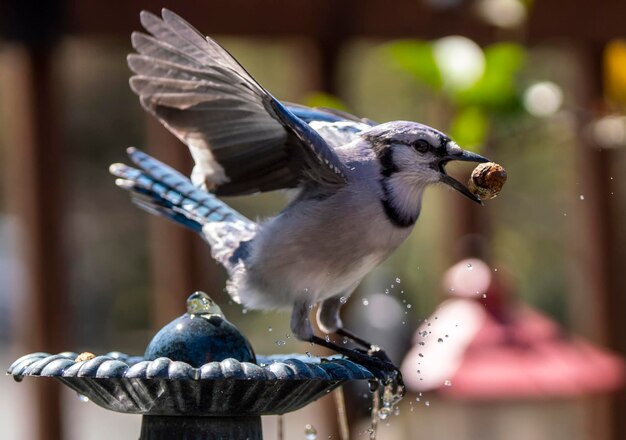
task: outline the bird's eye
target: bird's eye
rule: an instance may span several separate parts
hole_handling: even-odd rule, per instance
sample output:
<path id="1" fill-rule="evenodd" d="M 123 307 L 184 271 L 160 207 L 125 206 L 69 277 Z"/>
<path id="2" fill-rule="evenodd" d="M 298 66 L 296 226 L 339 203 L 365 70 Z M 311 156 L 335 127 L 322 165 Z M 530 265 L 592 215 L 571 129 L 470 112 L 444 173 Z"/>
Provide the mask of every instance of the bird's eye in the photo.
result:
<path id="1" fill-rule="evenodd" d="M 415 142 L 414 146 L 415 150 L 419 152 L 420 153 L 425 153 L 430 150 L 430 145 L 427 141 L 420 139 Z"/>

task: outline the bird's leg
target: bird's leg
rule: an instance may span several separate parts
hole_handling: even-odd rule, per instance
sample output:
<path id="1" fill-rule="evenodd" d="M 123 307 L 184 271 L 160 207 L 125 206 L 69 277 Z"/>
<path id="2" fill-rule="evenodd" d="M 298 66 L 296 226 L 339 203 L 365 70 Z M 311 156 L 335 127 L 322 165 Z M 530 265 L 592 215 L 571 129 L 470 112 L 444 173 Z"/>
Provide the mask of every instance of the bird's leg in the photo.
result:
<path id="1" fill-rule="evenodd" d="M 373 356 L 368 353 L 359 350 L 355 350 L 340 346 L 326 339 L 321 338 L 313 334 L 309 340 L 311 343 L 328 348 L 344 356 L 348 359 L 358 364 L 368 368 L 372 374 L 376 377 L 386 386 L 390 386 L 393 394 L 399 397 L 404 396 L 405 388 L 401 372 L 394 364 L 389 361 Z"/>
<path id="2" fill-rule="evenodd" d="M 371 356 L 365 352 L 347 348 L 331 342 L 329 338 L 325 339 L 319 337 L 315 335 L 309 317 L 312 303 L 306 299 L 302 299 L 295 302 L 291 318 L 291 330 L 298 339 L 311 342 L 317 345 L 323 346 L 345 356 L 350 359 L 362 364 L 371 366 L 383 371 L 395 370 L 396 368 L 391 362 Z"/>
<path id="3" fill-rule="evenodd" d="M 368 355 L 379 358 L 387 362 L 392 362 L 384 350 L 379 346 L 375 344 L 370 343 L 359 337 L 344 328 L 339 328 L 334 332 L 341 336 L 346 337 L 350 339 L 367 350 Z"/>
<path id="4" fill-rule="evenodd" d="M 360 364 L 377 369 L 393 376 L 391 381 L 395 382 L 399 390 L 403 386 L 402 377 L 400 371 L 391 361 L 384 351 L 377 346 L 366 341 L 343 328 L 343 324 L 340 318 L 340 309 L 345 300 L 342 301 L 342 296 L 336 296 L 324 300 L 320 305 L 317 312 L 317 318 L 320 328 L 327 333 L 336 333 L 342 336 L 350 339 L 366 350 L 354 349 L 350 349 L 346 347 L 335 344 L 328 339 L 323 339 L 316 336 L 311 332 L 308 339 L 313 343 L 323 346 L 335 351 Z"/>
<path id="5" fill-rule="evenodd" d="M 344 356 L 350 360 L 366 367 L 372 368 L 386 374 L 390 373 L 401 381 L 401 375 L 397 367 L 391 362 L 372 356 L 365 352 L 344 347 L 328 340 L 315 335 L 313 335 L 308 339 L 311 343 L 328 348 Z"/>
<path id="6" fill-rule="evenodd" d="M 321 329 L 328 333 L 335 333 L 351 340 L 366 350 L 369 355 L 379 358 L 387 362 L 391 363 L 390 359 L 380 347 L 365 340 L 359 337 L 353 333 L 345 329 L 340 318 L 340 309 L 343 304 L 341 300 L 342 296 L 336 296 L 325 300 L 321 303 L 318 309 L 317 316 L 318 323 Z"/>

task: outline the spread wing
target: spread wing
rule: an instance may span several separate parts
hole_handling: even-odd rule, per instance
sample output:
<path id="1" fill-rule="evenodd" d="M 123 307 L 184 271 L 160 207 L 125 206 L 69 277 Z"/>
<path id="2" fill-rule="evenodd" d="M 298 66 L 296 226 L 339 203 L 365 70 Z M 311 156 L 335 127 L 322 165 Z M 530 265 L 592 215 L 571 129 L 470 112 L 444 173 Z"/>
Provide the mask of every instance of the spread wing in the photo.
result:
<path id="1" fill-rule="evenodd" d="M 325 108 L 312 108 L 296 104 L 288 103 L 287 108 L 299 118 L 306 122 L 332 147 L 338 147 L 349 143 L 358 138 L 360 133 L 378 124 L 372 120 L 361 118 L 340 110 Z"/>
<path id="2" fill-rule="evenodd" d="M 345 184 L 345 167 L 329 145 L 317 132 L 274 98 L 224 49 L 211 39 L 204 36 L 176 14 L 164 8 L 161 18 L 144 10 L 141 14 L 141 23 L 151 35 L 137 32 L 132 34 L 132 44 L 138 53 L 129 55 L 127 64 L 135 74 L 130 81 L 132 90 L 139 95 L 143 107 L 155 116 L 175 135 L 188 146 L 195 162 L 192 178 L 195 184 L 202 184 L 219 195 L 236 195 L 295 187 L 305 180 L 328 186 Z"/>

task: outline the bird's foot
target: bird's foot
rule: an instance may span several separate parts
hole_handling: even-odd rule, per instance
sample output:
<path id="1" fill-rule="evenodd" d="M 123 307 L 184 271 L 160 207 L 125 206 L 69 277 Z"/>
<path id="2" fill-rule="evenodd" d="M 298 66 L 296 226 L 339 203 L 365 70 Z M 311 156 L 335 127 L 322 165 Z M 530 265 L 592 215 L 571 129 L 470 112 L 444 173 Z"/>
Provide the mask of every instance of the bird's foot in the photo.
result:
<path id="1" fill-rule="evenodd" d="M 310 342 L 330 349 L 344 356 L 348 359 L 367 368 L 371 373 L 375 375 L 382 385 L 386 386 L 390 385 L 394 394 L 403 397 L 405 388 L 401 373 L 398 367 L 394 365 L 384 351 L 377 346 L 371 346 L 369 350 L 347 348 L 313 335 Z"/>

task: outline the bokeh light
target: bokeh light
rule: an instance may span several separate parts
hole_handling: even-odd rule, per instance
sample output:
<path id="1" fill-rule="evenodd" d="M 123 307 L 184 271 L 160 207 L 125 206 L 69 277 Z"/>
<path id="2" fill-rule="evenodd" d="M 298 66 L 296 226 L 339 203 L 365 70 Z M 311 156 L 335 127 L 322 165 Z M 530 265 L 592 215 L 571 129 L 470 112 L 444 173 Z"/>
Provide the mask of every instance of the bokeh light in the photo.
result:
<path id="1" fill-rule="evenodd" d="M 477 4 L 477 11 L 479 16 L 488 23 L 495 26 L 503 28 L 514 28 L 523 24 L 527 17 L 527 10 L 520 0 L 480 0 Z"/>
<path id="2" fill-rule="evenodd" d="M 434 56 L 443 78 L 444 87 L 456 90 L 467 89 L 482 77 L 485 69 L 485 58 L 482 49 L 473 41 L 465 37 L 459 36 L 452 36 L 438 39 L 433 46 Z"/>
<path id="3" fill-rule="evenodd" d="M 596 143 L 605 148 L 617 148 L 626 146 L 626 116 L 621 116 L 612 115 L 603 117 L 595 121 L 591 125 L 591 135 Z"/>
<path id="4" fill-rule="evenodd" d="M 523 98 L 524 106 L 529 113 L 537 117 L 544 117 L 549 116 L 555 113 L 561 108 L 563 101 L 563 93 L 561 89 L 557 84 L 547 81 L 536 83 L 527 88 Z"/>

